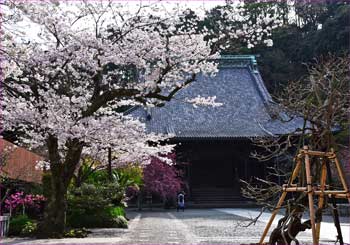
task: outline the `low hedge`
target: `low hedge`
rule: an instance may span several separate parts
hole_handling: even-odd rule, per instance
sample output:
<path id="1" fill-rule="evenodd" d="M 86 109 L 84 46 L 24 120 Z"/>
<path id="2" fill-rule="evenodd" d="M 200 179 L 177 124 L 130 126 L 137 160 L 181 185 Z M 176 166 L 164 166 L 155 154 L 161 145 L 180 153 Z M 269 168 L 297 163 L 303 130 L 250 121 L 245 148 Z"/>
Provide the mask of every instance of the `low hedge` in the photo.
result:
<path id="1" fill-rule="evenodd" d="M 67 217 L 67 223 L 70 227 L 75 228 L 127 228 L 127 221 L 125 218 L 125 213 L 122 207 L 109 207 L 102 210 L 97 210 L 93 213 L 89 212 L 85 212 L 85 210 L 81 209 L 74 209 L 69 211 Z"/>
<path id="2" fill-rule="evenodd" d="M 11 236 L 34 236 L 37 230 L 37 223 L 31 219 L 26 215 L 20 215 L 12 218 L 11 218 L 9 227 L 9 231 L 8 235 Z"/>

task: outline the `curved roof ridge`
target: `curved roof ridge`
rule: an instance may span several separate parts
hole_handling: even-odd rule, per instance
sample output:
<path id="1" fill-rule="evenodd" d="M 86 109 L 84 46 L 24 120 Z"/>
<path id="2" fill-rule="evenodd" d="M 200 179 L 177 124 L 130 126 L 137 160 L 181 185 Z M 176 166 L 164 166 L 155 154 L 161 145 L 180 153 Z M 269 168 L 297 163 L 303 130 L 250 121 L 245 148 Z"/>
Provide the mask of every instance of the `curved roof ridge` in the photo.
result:
<path id="1" fill-rule="evenodd" d="M 272 103 L 274 102 L 271 95 L 267 89 L 259 71 L 257 70 L 253 70 L 250 68 L 249 68 L 251 71 L 251 75 L 256 83 L 258 90 L 265 102 Z"/>
<path id="2" fill-rule="evenodd" d="M 229 67 L 230 64 L 233 67 L 247 67 L 249 70 L 252 77 L 256 84 L 258 90 L 264 101 L 268 103 L 273 102 L 271 95 L 267 89 L 259 71 L 257 65 L 256 55 L 222 55 L 221 57 L 217 59 L 219 62 L 219 67 Z"/>

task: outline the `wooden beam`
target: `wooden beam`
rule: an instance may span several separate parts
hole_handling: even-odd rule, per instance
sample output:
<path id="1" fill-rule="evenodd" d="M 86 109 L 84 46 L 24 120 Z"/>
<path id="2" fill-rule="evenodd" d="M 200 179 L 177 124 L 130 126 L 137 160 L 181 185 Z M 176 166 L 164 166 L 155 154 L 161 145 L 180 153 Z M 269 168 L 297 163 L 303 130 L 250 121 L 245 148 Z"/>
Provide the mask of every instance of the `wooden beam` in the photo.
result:
<path id="1" fill-rule="evenodd" d="M 335 154 L 331 152 L 311 151 L 313 150 L 304 149 L 299 152 L 304 155 L 304 154 L 308 154 L 310 156 L 328 157 L 331 157 Z"/>
<path id="2" fill-rule="evenodd" d="M 328 194 L 328 197 L 332 197 L 332 196 L 336 198 L 343 199 L 349 199 L 350 198 L 350 194 L 348 193 L 346 194 Z"/>
<path id="3" fill-rule="evenodd" d="M 347 191 L 341 190 L 318 190 L 312 189 L 313 193 L 314 194 L 319 196 L 322 195 L 338 195 L 336 194 L 350 195 Z M 307 187 L 285 187 L 284 186 L 283 191 L 290 192 L 303 192 L 308 193 L 308 191 Z"/>
<path id="4" fill-rule="evenodd" d="M 307 192 L 307 187 L 285 187 L 284 186 L 283 191 L 290 192 Z"/>
<path id="5" fill-rule="evenodd" d="M 326 190 L 324 191 L 318 190 L 313 192 L 318 195 L 320 195 L 324 194 L 329 195 L 344 194 L 345 194 L 346 196 L 347 192 L 343 190 Z"/>

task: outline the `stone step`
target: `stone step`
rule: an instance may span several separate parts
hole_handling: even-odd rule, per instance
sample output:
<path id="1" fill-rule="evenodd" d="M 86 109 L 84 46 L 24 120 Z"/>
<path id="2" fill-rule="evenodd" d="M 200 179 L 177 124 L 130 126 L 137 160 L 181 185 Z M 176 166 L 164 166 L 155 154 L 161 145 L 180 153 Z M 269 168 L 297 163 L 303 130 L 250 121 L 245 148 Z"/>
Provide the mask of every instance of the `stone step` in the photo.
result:
<path id="1" fill-rule="evenodd" d="M 239 201 L 235 200 L 237 201 L 233 201 L 229 200 L 231 201 L 215 200 L 197 200 L 193 201 L 193 203 L 198 204 L 210 204 L 214 203 L 229 204 L 242 203 L 242 200 Z"/>
<path id="2" fill-rule="evenodd" d="M 193 207 L 199 208 L 232 207 L 243 207 L 247 204 L 247 200 L 241 197 L 239 191 L 233 188 L 196 188 L 192 189 L 192 193 Z"/>
<path id="3" fill-rule="evenodd" d="M 219 197 L 226 198 L 240 198 L 241 196 L 237 194 L 234 194 L 230 195 L 191 195 L 194 197 L 199 197 L 210 198 L 214 197 L 221 198 Z"/>
<path id="4" fill-rule="evenodd" d="M 230 192 L 192 192 L 192 195 L 232 195 L 239 194 L 239 192 L 236 192 L 232 191 Z"/>
<path id="5" fill-rule="evenodd" d="M 237 193 L 192 193 L 192 196 L 238 196 L 241 194 Z"/>
<path id="6" fill-rule="evenodd" d="M 245 201 L 239 201 L 241 202 L 237 202 L 225 203 L 221 202 L 203 203 L 189 203 L 185 206 L 188 208 L 243 208 L 241 207 L 250 208 L 255 208 L 259 206 L 253 202 Z"/>
<path id="7" fill-rule="evenodd" d="M 237 190 L 231 189 L 204 189 L 202 190 L 192 190 L 192 193 L 228 193 L 237 192 Z"/>
<path id="8" fill-rule="evenodd" d="M 215 197 L 206 197 L 208 198 L 200 197 L 196 197 L 191 199 L 194 199 L 192 200 L 199 201 L 209 201 L 213 200 L 220 201 L 239 201 L 243 199 L 244 198 L 238 197 L 240 198 L 231 198 Z"/>
<path id="9" fill-rule="evenodd" d="M 200 191 L 192 191 L 192 196 L 237 196 L 241 194 L 237 191 L 232 190 L 228 191 L 218 191 L 212 190 L 214 191 L 207 191 L 204 190 Z"/>

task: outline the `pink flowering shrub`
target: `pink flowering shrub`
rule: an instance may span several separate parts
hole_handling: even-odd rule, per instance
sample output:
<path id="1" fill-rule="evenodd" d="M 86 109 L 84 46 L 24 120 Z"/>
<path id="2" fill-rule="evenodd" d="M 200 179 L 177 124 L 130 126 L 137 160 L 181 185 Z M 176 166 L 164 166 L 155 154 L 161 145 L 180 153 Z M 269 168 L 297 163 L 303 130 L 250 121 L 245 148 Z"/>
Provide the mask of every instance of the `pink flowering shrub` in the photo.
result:
<path id="1" fill-rule="evenodd" d="M 170 198 L 175 197 L 180 190 L 183 183 L 181 179 L 181 175 L 180 171 L 175 168 L 174 165 L 170 165 L 162 161 L 158 158 L 152 158 L 151 163 L 145 167 L 143 173 L 144 191 L 151 193 L 156 194 L 163 198 Z M 168 158 L 174 161 L 174 155 L 169 155 Z"/>
<path id="2" fill-rule="evenodd" d="M 41 209 L 42 207 L 42 203 L 47 200 L 44 196 L 40 195 L 33 195 L 31 194 L 25 195 L 24 192 L 16 192 L 8 197 L 5 201 L 5 208 L 9 211 L 15 212 L 16 211 L 21 208 L 25 209 L 28 208 Z"/>

